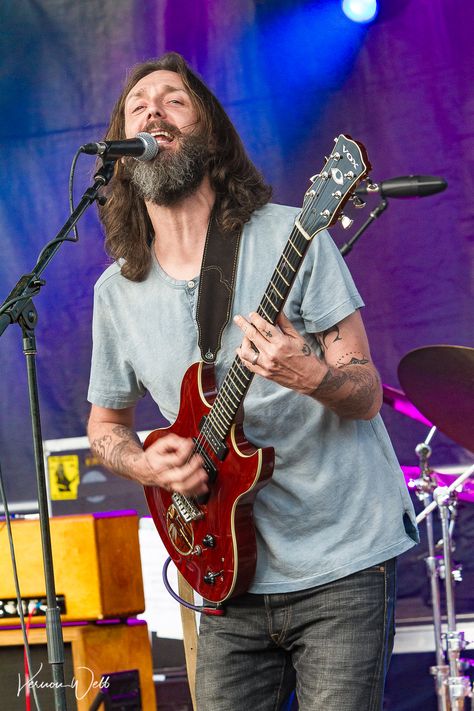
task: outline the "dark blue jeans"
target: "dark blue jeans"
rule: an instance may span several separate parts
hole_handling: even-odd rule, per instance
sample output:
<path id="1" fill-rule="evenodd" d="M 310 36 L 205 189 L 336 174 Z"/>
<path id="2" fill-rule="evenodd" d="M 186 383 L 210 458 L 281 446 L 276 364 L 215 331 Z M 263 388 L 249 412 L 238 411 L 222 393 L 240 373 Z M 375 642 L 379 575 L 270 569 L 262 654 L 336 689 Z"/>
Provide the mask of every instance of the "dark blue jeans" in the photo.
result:
<path id="1" fill-rule="evenodd" d="M 198 646 L 197 691 L 197 711 L 279 711 L 295 688 L 300 711 L 378 711 L 382 710 L 384 681 L 394 640 L 394 606 L 396 594 L 396 561 L 393 559 L 333 582 L 307 590 L 284 594 L 258 595 L 246 594 L 228 602 L 224 617 L 202 616 Z"/>

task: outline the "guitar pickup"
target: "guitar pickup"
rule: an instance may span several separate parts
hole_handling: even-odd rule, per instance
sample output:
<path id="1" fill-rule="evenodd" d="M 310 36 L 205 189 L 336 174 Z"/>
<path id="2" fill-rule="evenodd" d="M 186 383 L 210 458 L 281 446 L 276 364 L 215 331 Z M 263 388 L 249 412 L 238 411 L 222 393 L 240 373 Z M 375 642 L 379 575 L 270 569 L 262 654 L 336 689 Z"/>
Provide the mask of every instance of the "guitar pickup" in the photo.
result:
<path id="1" fill-rule="evenodd" d="M 228 448 L 222 440 L 216 436 L 210 425 L 207 425 L 207 417 L 204 416 L 199 424 L 200 434 L 208 442 L 219 461 L 223 461 L 228 453 Z"/>

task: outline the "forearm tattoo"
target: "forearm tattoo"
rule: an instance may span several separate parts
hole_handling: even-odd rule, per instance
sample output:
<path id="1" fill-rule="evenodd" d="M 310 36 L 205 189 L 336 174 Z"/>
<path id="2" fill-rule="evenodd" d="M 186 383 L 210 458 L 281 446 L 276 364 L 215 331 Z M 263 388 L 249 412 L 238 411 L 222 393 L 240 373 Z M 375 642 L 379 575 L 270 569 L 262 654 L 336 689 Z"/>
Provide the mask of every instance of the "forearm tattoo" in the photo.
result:
<path id="1" fill-rule="evenodd" d="M 342 417 L 355 418 L 364 416 L 373 406 L 379 383 L 378 374 L 372 369 L 349 367 L 365 365 L 371 361 L 365 357 L 357 358 L 353 355 L 349 362 L 343 363 L 335 368 L 330 368 L 319 385 L 313 393 L 315 398 L 332 408 Z M 334 398 L 343 386 L 347 390 L 343 398 Z M 338 359 L 341 361 L 351 353 Z"/>
<path id="2" fill-rule="evenodd" d="M 369 363 L 369 359 L 361 354 L 357 354 L 363 356 L 360 358 L 355 357 L 356 354 L 354 352 L 349 352 L 340 357 L 336 363 L 336 367 L 341 367 L 345 365 L 363 365 Z M 344 359 L 350 356 L 352 356 L 348 363 L 344 363 Z"/>
<path id="3" fill-rule="evenodd" d="M 109 435 L 104 435 L 104 436 L 91 442 L 91 450 L 94 455 L 105 462 L 108 450 L 112 441 L 112 437 Z"/>
<path id="4" fill-rule="evenodd" d="M 127 476 L 130 465 L 142 451 L 140 440 L 136 434 L 128 428 L 122 425 L 115 425 L 112 430 L 113 435 L 106 435 L 90 443 L 92 452 L 102 460 L 105 465 L 117 473 Z"/>

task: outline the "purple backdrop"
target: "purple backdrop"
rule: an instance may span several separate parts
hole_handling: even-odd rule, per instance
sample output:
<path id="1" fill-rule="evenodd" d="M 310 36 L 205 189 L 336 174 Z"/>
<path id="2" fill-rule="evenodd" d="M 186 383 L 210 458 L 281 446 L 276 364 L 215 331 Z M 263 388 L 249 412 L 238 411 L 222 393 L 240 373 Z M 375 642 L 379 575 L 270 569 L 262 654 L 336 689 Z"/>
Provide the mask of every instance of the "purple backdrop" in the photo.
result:
<path id="1" fill-rule="evenodd" d="M 385 382 L 397 387 L 397 365 L 404 354 L 417 346 L 439 343 L 473 346 L 473 235 L 474 97 L 472 87 L 474 60 L 470 35 L 474 11 L 467 3 L 438 0 L 382 0 L 378 20 L 370 26 L 356 26 L 341 15 L 339 1 L 303 2 L 243 0 L 239 3 L 195 0 L 104 0 L 100 3 L 71 3 L 66 0 L 11 0 L 2 4 L 0 167 L 1 178 L 0 233 L 3 247 L 0 265 L 0 300 L 4 298 L 19 276 L 31 268 L 42 245 L 57 232 L 67 216 L 67 178 L 71 159 L 78 145 L 101 137 L 126 70 L 131 64 L 172 49 L 182 52 L 219 96 L 234 121 L 254 160 L 274 187 L 275 201 L 300 205 L 308 177 L 319 170 L 336 134 L 346 132 L 366 144 L 373 167 L 372 176 L 376 181 L 410 173 L 440 175 L 449 181 L 447 192 L 421 200 L 391 201 L 388 211 L 366 233 L 347 260 L 367 305 L 364 316 L 374 356 Z M 79 245 L 66 244 L 44 274 L 48 282 L 39 298 L 38 360 L 44 439 L 83 435 L 88 408 L 85 398 L 90 354 L 90 327 L 93 283 L 106 263 L 94 207 L 81 223 Z M 34 498 L 34 479 L 25 372 L 19 328 L 14 325 L 4 334 L 0 347 L 1 377 L 0 454 L 10 501 Z M 384 406 L 383 413 L 401 463 L 414 464 L 414 445 L 427 434 L 427 428 Z M 434 446 L 433 464 L 471 462 L 472 456 L 441 435 Z M 94 161 L 84 157 L 78 165 L 77 196 L 87 187 Z M 146 401 L 140 411 L 139 428 L 154 427 L 160 422 L 153 404 Z M 337 227 L 332 234 L 339 245 L 348 238 Z"/>

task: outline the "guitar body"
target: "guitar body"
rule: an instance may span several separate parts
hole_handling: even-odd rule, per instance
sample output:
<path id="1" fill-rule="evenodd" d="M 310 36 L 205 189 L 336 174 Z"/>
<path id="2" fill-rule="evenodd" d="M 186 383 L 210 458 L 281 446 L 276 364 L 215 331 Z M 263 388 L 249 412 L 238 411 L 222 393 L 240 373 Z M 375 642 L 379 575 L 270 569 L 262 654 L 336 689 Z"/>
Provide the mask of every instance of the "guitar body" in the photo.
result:
<path id="1" fill-rule="evenodd" d="M 253 502 L 258 491 L 267 483 L 273 472 L 274 448 L 257 448 L 247 441 L 240 425 L 234 423 L 225 442 L 227 452 L 222 461 L 206 449 L 217 472 L 206 503 L 198 503 L 191 498 L 201 515 L 190 522 L 184 519 L 173 495 L 162 488 L 149 486 L 145 487 L 146 499 L 156 527 L 169 554 L 181 574 L 202 597 L 217 604 L 247 590 L 253 578 L 256 562 L 256 537 L 253 519 Z M 179 415 L 171 427 L 156 430 L 149 434 L 144 443 L 145 449 L 158 439 L 172 433 L 189 438 L 199 438 L 202 418 L 208 415 L 217 393 L 213 365 L 195 362 L 187 371 L 182 382 Z"/>

